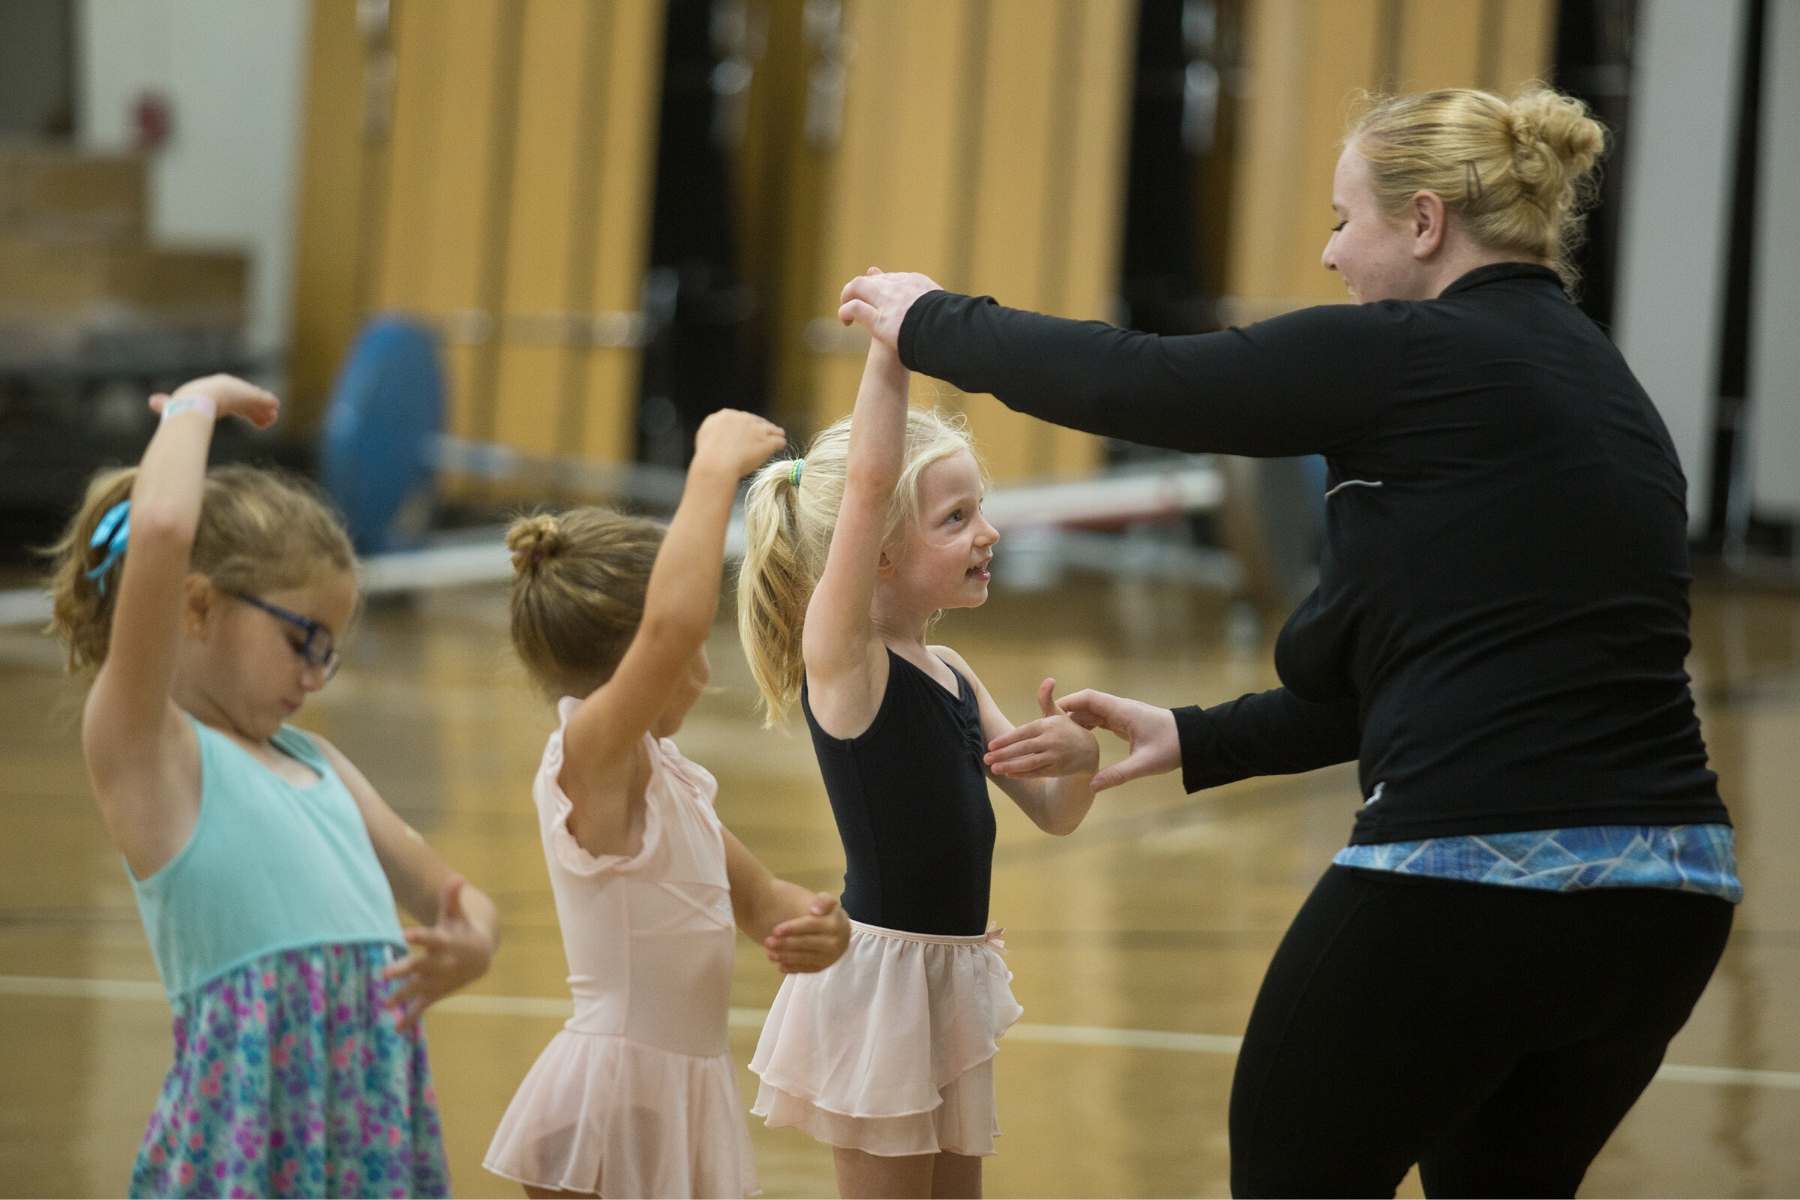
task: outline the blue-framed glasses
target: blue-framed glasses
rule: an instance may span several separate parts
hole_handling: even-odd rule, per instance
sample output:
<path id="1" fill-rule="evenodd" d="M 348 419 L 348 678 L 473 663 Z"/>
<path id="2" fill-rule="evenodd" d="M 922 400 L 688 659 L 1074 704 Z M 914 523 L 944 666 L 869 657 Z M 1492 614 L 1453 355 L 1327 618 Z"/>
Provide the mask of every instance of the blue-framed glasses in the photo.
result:
<path id="1" fill-rule="evenodd" d="M 334 676 L 340 664 L 340 657 L 334 646 L 333 635 L 325 625 L 317 621 L 268 602 L 252 594 L 241 592 L 231 592 L 233 597 L 272 615 L 300 631 L 303 636 L 303 641 L 290 643 L 297 654 L 310 665 L 321 670 L 327 681 Z"/>

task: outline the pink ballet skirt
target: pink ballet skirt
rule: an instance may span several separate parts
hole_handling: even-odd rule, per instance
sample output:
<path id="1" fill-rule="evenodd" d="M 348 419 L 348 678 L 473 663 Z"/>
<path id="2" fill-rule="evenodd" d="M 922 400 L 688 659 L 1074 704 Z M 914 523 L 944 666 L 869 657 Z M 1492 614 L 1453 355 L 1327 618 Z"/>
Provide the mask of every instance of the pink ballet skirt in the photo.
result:
<path id="1" fill-rule="evenodd" d="M 630 857 L 588 854 L 567 830 L 572 805 L 557 783 L 562 761 L 561 728 L 550 737 L 534 790 L 573 992 L 574 1014 L 527 1073 L 493 1137 L 483 1165 L 497 1175 L 542 1188 L 595 1193 L 605 1197 L 743 1197 L 757 1192 L 753 1155 L 728 1050 L 728 1016 L 735 931 L 720 827 L 711 807 L 717 786 L 710 774 L 681 756 L 673 742 L 646 737 L 651 764 L 642 847 Z M 564 699 L 558 708 L 564 723 L 578 702 Z"/>
<path id="2" fill-rule="evenodd" d="M 483 1166 L 491 1172 L 538 1187 L 597 1193 L 605 1197 L 744 1197 L 757 1192 L 753 1157 L 730 1059 L 725 1056 L 681 1056 L 622 1038 L 582 1034 L 565 1029 L 555 1036 L 521 1084 L 494 1137 Z"/>
<path id="3" fill-rule="evenodd" d="M 752 1111 L 772 1127 L 795 1127 L 824 1143 L 887 1157 L 947 1151 L 972 1156 L 993 1154 L 997 1134 L 992 1064 L 1001 1036 L 1023 1013 L 1013 996 L 997 930 L 983 936 L 947 937 L 890 930 L 853 921 L 849 947 L 843 958 L 822 973 L 787 976 L 772 1005 L 750 1067 L 762 1080 Z"/>

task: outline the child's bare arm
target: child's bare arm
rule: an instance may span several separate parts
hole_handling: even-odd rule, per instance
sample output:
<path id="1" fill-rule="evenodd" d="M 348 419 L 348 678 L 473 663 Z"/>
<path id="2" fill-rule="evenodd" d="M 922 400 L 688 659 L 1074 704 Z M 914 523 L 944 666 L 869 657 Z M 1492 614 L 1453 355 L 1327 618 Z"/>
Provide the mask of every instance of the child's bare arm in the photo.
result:
<path id="1" fill-rule="evenodd" d="M 453 870 L 436 850 L 399 817 L 362 773 L 332 743 L 311 734 L 358 805 L 378 858 L 401 907 L 422 924 L 404 931 L 410 952 L 387 969 L 384 977 L 403 981 L 387 1002 L 401 1011 L 402 1028 L 416 1023 L 426 1007 L 486 973 L 500 940 L 498 909 L 489 897 Z"/>
<path id="2" fill-rule="evenodd" d="M 84 755 L 112 841 L 140 877 L 155 871 L 186 842 L 198 813 L 198 752 L 193 736 L 170 697 L 184 612 L 189 609 L 189 561 L 199 523 L 208 453 L 217 415 L 237 415 L 263 428 L 275 421 L 280 402 L 270 393 L 235 377 L 219 375 L 188 382 L 170 397 L 153 398 L 152 409 L 177 406 L 158 427 L 143 455 L 123 519 L 130 533 L 122 565 L 99 575 L 96 586 L 117 588 L 109 647 L 85 705 L 82 735 Z"/>
<path id="3" fill-rule="evenodd" d="M 683 496 L 651 571 L 641 622 L 613 677 L 583 700 L 570 719 L 565 730 L 562 781 L 572 803 L 581 808 L 623 794 L 616 777 L 631 750 L 660 715 L 683 682 L 690 661 L 709 634 L 717 606 L 723 566 L 725 532 L 738 480 L 780 448 L 786 439 L 781 429 L 757 415 L 722 409 L 708 416 L 700 429 Z"/>
<path id="4" fill-rule="evenodd" d="M 905 440 L 908 375 L 891 349 L 872 343 L 853 410 L 846 483 L 825 565 L 808 606 L 802 636 L 802 651 L 814 714 L 826 732 L 845 737 L 860 732 L 873 718 L 886 685 L 887 660 L 884 644 L 873 627 L 870 611 L 881 557 L 884 527 L 902 467 Z"/>
<path id="5" fill-rule="evenodd" d="M 841 956 L 848 944 L 849 923 L 835 895 L 816 893 L 775 876 L 726 829 L 724 836 L 733 910 L 740 931 L 763 946 L 766 955 L 784 974 L 814 972 L 829 966 Z"/>
<path id="6" fill-rule="evenodd" d="M 1074 831 L 1086 817 L 1093 800 L 1092 779 L 1100 764 L 1097 739 L 1058 707 L 1054 699 L 1054 679 L 1044 679 L 1036 696 L 1043 716 L 1016 728 L 994 702 L 984 685 L 957 652 L 941 646 L 933 648 L 967 674 L 977 694 L 984 736 L 992 746 L 997 740 L 1004 748 L 990 751 L 984 758 L 990 778 L 1044 831 L 1061 836 Z"/>

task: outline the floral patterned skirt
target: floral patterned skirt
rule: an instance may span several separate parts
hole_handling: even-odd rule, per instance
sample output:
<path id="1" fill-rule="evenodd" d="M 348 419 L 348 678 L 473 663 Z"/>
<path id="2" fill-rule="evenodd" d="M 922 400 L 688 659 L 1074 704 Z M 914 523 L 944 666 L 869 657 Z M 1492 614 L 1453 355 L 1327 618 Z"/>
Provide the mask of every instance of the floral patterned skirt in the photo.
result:
<path id="1" fill-rule="evenodd" d="M 395 955 L 386 943 L 313 946 L 271 954 L 234 969 L 174 1001 L 174 1056 L 137 1157 L 130 1185 L 131 1196 L 448 1196 L 449 1180 L 423 1034 L 398 1030 L 396 1012 L 383 1006 L 390 985 L 379 976 Z"/>

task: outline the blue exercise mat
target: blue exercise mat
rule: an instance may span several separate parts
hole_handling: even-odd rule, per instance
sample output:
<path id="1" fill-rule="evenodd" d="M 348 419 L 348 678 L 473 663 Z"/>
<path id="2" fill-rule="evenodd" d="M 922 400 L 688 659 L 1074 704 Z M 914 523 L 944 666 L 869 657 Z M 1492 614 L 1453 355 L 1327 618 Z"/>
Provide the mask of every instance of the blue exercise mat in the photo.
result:
<path id="1" fill-rule="evenodd" d="M 321 460 L 323 486 L 343 513 L 357 551 L 366 554 L 417 546 L 429 525 L 435 489 L 434 443 L 443 423 L 444 385 L 433 334 L 421 326 L 397 318 L 380 318 L 369 323 L 354 342 L 332 395 L 322 435 Z"/>

